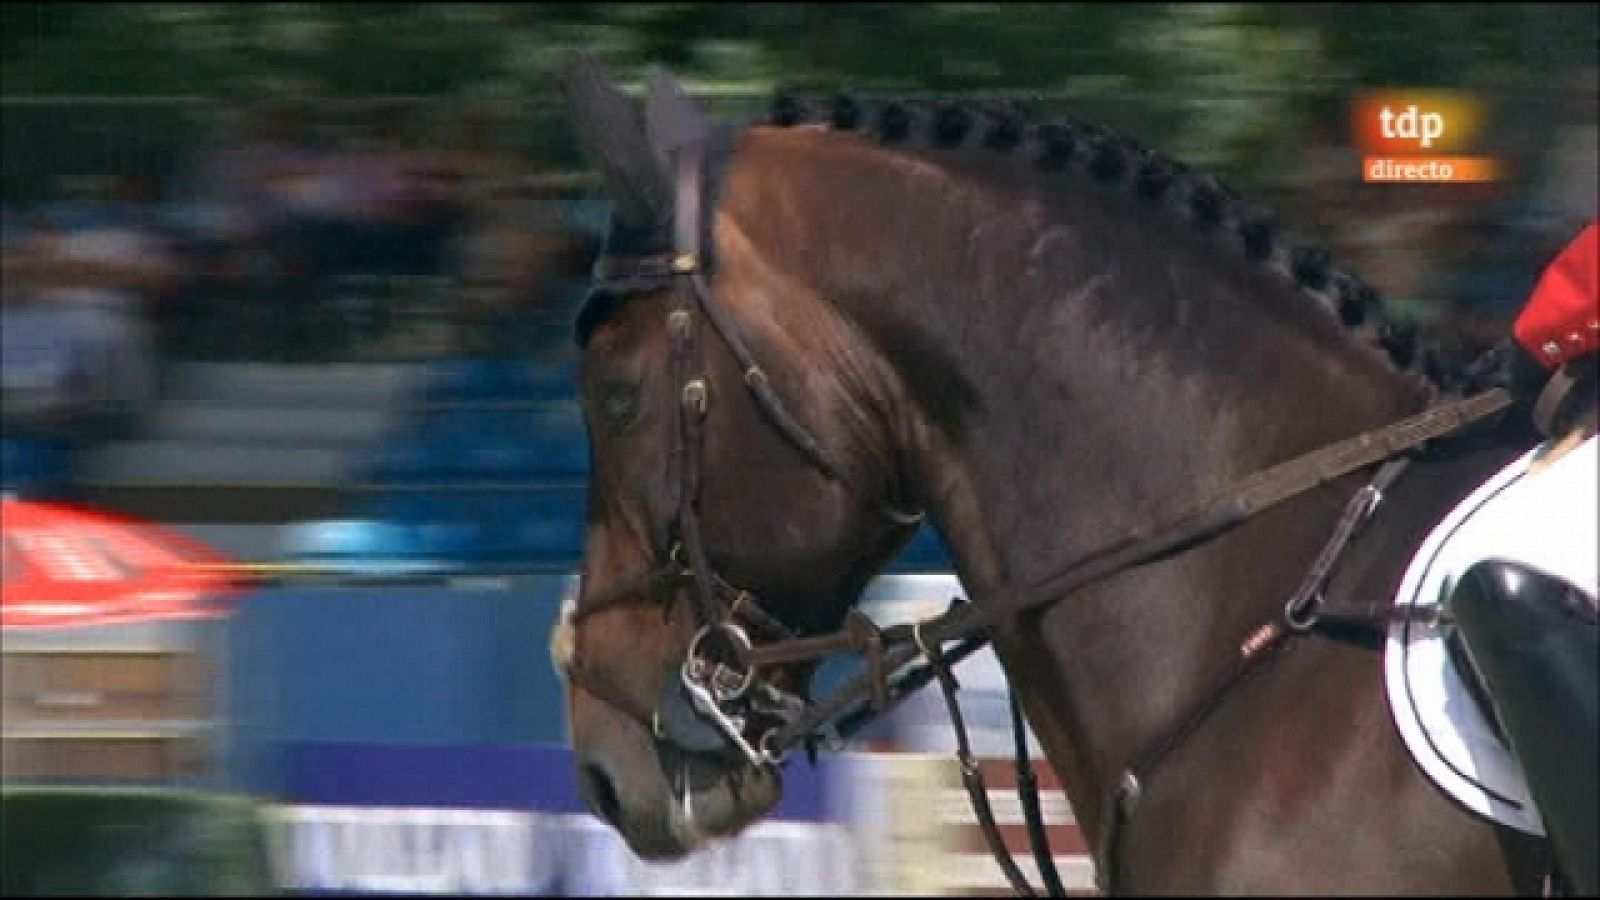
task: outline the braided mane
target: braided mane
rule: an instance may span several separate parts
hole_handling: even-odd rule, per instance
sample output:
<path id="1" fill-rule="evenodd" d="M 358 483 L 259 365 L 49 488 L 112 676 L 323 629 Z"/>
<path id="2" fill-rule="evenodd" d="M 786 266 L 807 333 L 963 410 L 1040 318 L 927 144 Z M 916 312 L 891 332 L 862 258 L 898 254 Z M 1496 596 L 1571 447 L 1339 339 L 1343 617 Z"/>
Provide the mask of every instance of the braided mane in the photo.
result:
<path id="1" fill-rule="evenodd" d="M 1107 188 L 1123 190 L 1142 203 L 1161 208 L 1196 232 L 1209 234 L 1256 264 L 1290 281 L 1356 337 L 1380 347 L 1397 370 L 1421 377 L 1443 390 L 1454 391 L 1479 376 L 1458 361 L 1447 361 L 1437 341 L 1420 339 L 1414 321 L 1390 318 L 1377 291 L 1358 276 L 1333 264 L 1326 248 L 1288 235 L 1266 208 L 1245 202 L 1215 176 L 1198 172 L 1111 129 L 1065 117 L 1043 118 L 1017 101 L 1004 100 L 868 98 L 844 93 L 813 99 L 782 92 L 774 97 L 766 125 L 783 128 L 812 124 L 871 137 L 882 145 L 931 150 L 979 147 L 1019 159 L 1045 175 L 1066 174 L 1089 178 Z"/>

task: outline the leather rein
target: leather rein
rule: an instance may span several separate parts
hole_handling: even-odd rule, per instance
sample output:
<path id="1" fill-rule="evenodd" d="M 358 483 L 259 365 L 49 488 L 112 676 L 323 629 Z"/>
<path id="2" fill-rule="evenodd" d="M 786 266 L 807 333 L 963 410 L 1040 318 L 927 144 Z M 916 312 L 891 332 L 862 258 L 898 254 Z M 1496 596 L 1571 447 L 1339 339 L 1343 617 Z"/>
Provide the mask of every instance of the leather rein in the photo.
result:
<path id="1" fill-rule="evenodd" d="M 669 678 L 662 701 L 651 710 L 573 657 L 567 666 L 569 680 L 648 728 L 657 739 L 672 741 L 692 752 L 736 754 L 754 767 L 779 766 L 798 745 L 814 756 L 819 742 L 835 750 L 861 728 L 931 681 L 938 679 L 955 732 L 963 781 L 991 851 L 1019 895 L 1036 895 L 1003 844 L 955 697 L 954 666 L 988 643 L 991 627 L 1002 618 L 1043 611 L 1066 597 L 1125 570 L 1175 555 L 1299 494 L 1381 462 L 1368 484 L 1352 496 L 1328 541 L 1281 614 L 1252 629 L 1196 709 L 1128 765 L 1107 792 L 1095 870 L 1102 891 L 1116 890 L 1119 839 L 1153 768 L 1216 708 L 1231 688 L 1288 636 L 1311 633 L 1320 622 L 1382 626 L 1405 613 L 1392 608 L 1345 610 L 1324 609 L 1321 594 L 1343 549 L 1374 513 L 1388 488 L 1428 441 L 1459 431 L 1508 407 L 1511 397 L 1500 388 L 1445 401 L 1395 423 L 1334 443 L 1241 479 L 1212 499 L 1146 522 L 1009 597 L 980 606 L 954 599 L 946 612 L 922 621 L 882 629 L 854 608 L 835 633 L 800 636 L 763 608 L 755 596 L 724 581 L 709 562 L 698 515 L 704 420 L 709 410 L 709 386 L 694 338 L 696 316 L 703 317 L 730 348 L 742 369 L 742 379 L 774 427 L 815 467 L 833 480 L 842 477 L 813 436 L 786 409 L 734 323 L 722 313 L 706 280 L 701 252 L 702 143 L 696 140 L 674 150 L 676 190 L 672 251 L 600 260 L 593 293 L 622 296 L 672 289 L 667 320 L 671 383 L 679 385 L 678 422 L 668 462 L 677 490 L 672 544 L 655 566 L 577 604 L 572 622 L 631 599 L 673 599 L 687 583 L 698 626 L 675 681 Z M 758 674 L 771 667 L 819 660 L 840 652 L 858 653 L 866 668 L 824 699 L 813 701 L 782 690 Z M 1019 791 L 1033 855 L 1051 896 L 1065 894 L 1049 849 L 1015 693 L 1011 698 Z M 698 721 L 688 721 L 666 697 L 681 690 Z M 908 528 L 922 519 L 884 504 L 885 515 Z"/>

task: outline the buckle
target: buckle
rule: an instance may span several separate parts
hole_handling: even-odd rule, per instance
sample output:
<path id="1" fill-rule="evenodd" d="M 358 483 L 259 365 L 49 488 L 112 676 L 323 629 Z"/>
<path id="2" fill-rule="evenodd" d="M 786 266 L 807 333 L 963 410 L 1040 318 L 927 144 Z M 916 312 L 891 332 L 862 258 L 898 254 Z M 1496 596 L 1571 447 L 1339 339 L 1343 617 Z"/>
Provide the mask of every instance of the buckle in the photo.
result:
<path id="1" fill-rule="evenodd" d="M 1356 493 L 1361 504 L 1360 511 L 1356 518 L 1357 521 L 1364 521 L 1370 517 L 1383 500 L 1383 492 L 1372 484 L 1367 484 Z"/>
<path id="2" fill-rule="evenodd" d="M 708 406 L 707 400 L 708 392 L 705 380 L 697 378 L 684 383 L 682 390 L 682 401 L 684 406 L 692 410 L 699 416 L 704 416 Z"/>

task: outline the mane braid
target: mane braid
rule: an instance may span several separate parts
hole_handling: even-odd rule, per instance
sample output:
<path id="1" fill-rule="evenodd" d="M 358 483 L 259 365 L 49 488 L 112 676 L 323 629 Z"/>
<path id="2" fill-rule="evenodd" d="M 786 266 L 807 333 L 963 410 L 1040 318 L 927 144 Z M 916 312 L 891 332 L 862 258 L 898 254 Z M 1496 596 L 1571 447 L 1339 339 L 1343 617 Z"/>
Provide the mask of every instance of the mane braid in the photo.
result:
<path id="1" fill-rule="evenodd" d="M 1357 275 L 1334 265 L 1326 248 L 1287 236 L 1268 209 L 1247 204 L 1213 175 L 1198 172 L 1109 128 L 1064 117 L 1042 117 L 1019 102 L 1005 100 L 865 98 L 841 92 L 823 100 L 806 100 L 792 93 L 775 95 L 766 124 L 784 128 L 819 123 L 832 130 L 862 133 L 884 145 L 933 150 L 977 145 L 993 153 L 1014 156 L 1047 174 L 1073 170 L 1108 188 L 1127 189 L 1139 202 L 1161 208 L 1195 230 L 1228 242 L 1249 261 L 1293 282 L 1299 293 L 1309 296 L 1355 337 L 1382 349 L 1396 368 L 1446 392 L 1458 391 L 1484 374 L 1458 361 L 1446 361 L 1438 345 L 1420 340 L 1414 322 L 1390 319 L 1376 290 Z"/>

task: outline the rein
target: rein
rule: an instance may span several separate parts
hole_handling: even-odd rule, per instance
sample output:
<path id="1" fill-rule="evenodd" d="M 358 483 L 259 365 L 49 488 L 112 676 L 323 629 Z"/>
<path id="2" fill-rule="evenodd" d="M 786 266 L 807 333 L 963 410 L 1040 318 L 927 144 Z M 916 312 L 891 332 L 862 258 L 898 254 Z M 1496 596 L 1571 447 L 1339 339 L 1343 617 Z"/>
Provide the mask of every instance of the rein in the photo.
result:
<path id="1" fill-rule="evenodd" d="M 729 585 L 711 568 L 697 516 L 703 422 L 709 408 L 708 386 L 691 332 L 695 313 L 702 314 L 736 357 L 746 386 L 773 425 L 817 469 L 836 481 L 842 477 L 813 436 L 789 414 L 734 323 L 719 308 L 703 273 L 701 205 L 702 142 L 694 139 L 675 149 L 676 191 L 672 251 L 600 262 L 594 292 L 622 295 L 673 289 L 667 323 L 672 383 L 680 385 L 679 422 L 669 459 L 677 487 L 674 542 L 658 565 L 578 604 L 573 622 L 631 598 L 672 598 L 688 582 L 698 627 L 672 689 L 686 692 L 701 728 L 643 706 L 572 659 L 567 672 L 573 682 L 649 728 L 654 737 L 705 752 L 720 740 L 754 766 L 777 766 L 800 744 L 813 754 L 819 742 L 835 746 L 930 681 L 939 680 L 956 735 L 963 780 L 992 853 L 1018 894 L 1035 894 L 1002 843 L 955 697 L 953 666 L 988 643 L 993 625 L 1003 617 L 1039 612 L 1072 594 L 1128 569 L 1164 559 L 1227 531 L 1270 507 L 1369 466 L 1383 463 L 1368 483 L 1351 498 L 1333 533 L 1280 616 L 1253 629 L 1197 708 L 1125 769 L 1108 793 L 1096 868 L 1102 891 L 1115 890 L 1118 840 L 1152 770 L 1219 705 L 1230 689 L 1291 635 L 1311 633 L 1320 620 L 1383 625 L 1403 611 L 1322 609 L 1322 591 L 1343 549 L 1375 512 L 1385 492 L 1425 443 L 1461 430 L 1508 407 L 1511 398 L 1501 388 L 1450 400 L 1392 424 L 1351 437 L 1245 477 L 1210 500 L 1143 523 L 1011 596 L 981 607 L 955 599 L 944 613 L 923 621 L 881 629 L 855 609 L 833 634 L 797 636 L 749 593 Z M 814 701 L 792 696 L 759 678 L 759 669 L 816 660 L 844 651 L 862 654 L 867 667 L 828 697 Z M 1019 788 L 1033 854 L 1052 896 L 1062 891 L 1048 846 L 1024 736 L 1022 716 L 1012 696 Z M 779 722 L 751 741 L 744 732 L 759 718 Z M 897 525 L 911 526 L 922 519 L 883 507 Z M 726 646 L 718 656 L 700 652 L 718 640 Z"/>

